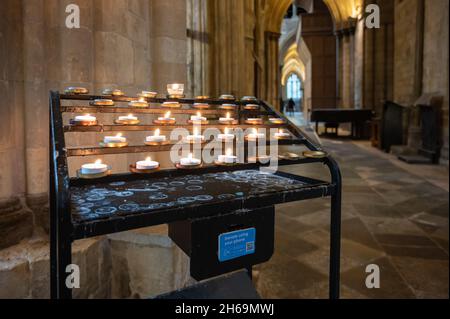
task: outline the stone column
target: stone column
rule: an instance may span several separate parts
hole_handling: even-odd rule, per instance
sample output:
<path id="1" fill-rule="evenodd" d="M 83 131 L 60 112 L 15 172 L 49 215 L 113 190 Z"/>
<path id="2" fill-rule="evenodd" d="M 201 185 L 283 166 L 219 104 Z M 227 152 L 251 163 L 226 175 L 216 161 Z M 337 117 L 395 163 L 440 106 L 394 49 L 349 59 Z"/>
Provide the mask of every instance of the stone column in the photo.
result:
<path id="1" fill-rule="evenodd" d="M 210 53 L 209 74 L 211 81 L 211 94 L 215 96 L 222 94 L 233 94 L 238 97 L 247 94 L 247 89 L 248 85 L 245 73 L 248 68 L 248 56 L 253 57 L 253 52 L 248 52 L 246 44 L 246 34 L 247 26 L 253 22 L 246 18 L 246 1 L 236 0 L 223 1 L 219 0 L 209 1 L 209 16 L 211 20 L 210 27 Z"/>
<path id="2" fill-rule="evenodd" d="M 150 20 L 151 26 L 151 39 L 152 85 L 159 93 L 167 93 L 166 86 L 169 83 L 186 83 L 187 79 L 187 61 L 186 57 L 187 53 L 186 16 L 186 0 L 151 0 L 151 16 Z"/>
<path id="3" fill-rule="evenodd" d="M 187 81 L 188 85 L 186 94 L 190 96 L 209 95 L 210 90 L 208 77 L 209 49 L 210 35 L 208 32 L 208 25 L 209 21 L 208 16 L 208 2 L 205 0 L 188 0 L 187 7 L 187 20 L 188 28 L 187 32 L 188 36 L 187 48 L 188 68 Z"/>
<path id="4" fill-rule="evenodd" d="M 339 85 L 341 92 L 340 94 L 341 98 L 341 107 L 346 108 L 354 108 L 354 71 L 355 61 L 354 56 L 355 52 L 355 28 L 351 27 L 346 29 L 341 30 L 338 34 L 340 46 L 339 47 L 339 56 L 341 68 L 341 73 L 339 77 L 341 81 Z"/>
<path id="5" fill-rule="evenodd" d="M 342 88 L 343 78 L 343 61 L 341 57 L 342 56 L 343 48 L 343 33 L 341 30 L 337 30 L 336 32 L 335 30 L 336 44 L 336 94 L 337 102 L 336 106 L 339 108 L 343 108 L 343 98 L 342 96 L 343 92 Z"/>
<path id="6" fill-rule="evenodd" d="M 273 106 L 278 109 L 280 108 L 280 102 L 279 87 L 281 82 L 280 78 L 279 55 L 279 42 L 280 34 L 275 32 L 267 31 L 265 33 L 265 92 L 263 92 L 263 99 Z"/>
<path id="7" fill-rule="evenodd" d="M 357 23 L 355 33 L 355 37 L 354 70 L 354 106 L 356 109 L 360 109 L 364 107 L 363 100 L 363 94 L 364 72 L 364 19 L 360 19 Z"/>
<path id="8" fill-rule="evenodd" d="M 393 71 L 394 61 L 394 3 L 389 0 L 377 1 L 383 13 L 381 17 L 381 28 L 377 29 L 364 29 L 364 42 L 363 57 L 364 57 L 363 106 L 367 109 L 373 109 L 377 114 L 377 116 L 381 116 L 384 101 L 394 99 L 393 94 L 394 84 L 393 79 L 394 75 Z"/>
<path id="9" fill-rule="evenodd" d="M 23 70 L 24 30 L 23 26 L 24 16 L 22 1 L 7 0 L 2 3 L 3 18 L 0 22 L 0 76 L 0 117 L 2 121 L 0 128 L 0 234 L 0 249 L 16 244 L 26 237 L 31 235 L 33 227 L 32 213 L 26 207 L 21 199 L 26 191 L 25 154 L 24 131 Z"/>

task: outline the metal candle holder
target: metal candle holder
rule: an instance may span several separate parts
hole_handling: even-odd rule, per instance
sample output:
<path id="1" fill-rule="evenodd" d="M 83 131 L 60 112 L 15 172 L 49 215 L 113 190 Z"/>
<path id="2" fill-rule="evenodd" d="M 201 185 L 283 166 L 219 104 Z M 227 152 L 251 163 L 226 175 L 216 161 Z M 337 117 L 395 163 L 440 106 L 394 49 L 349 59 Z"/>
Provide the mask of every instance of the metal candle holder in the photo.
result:
<path id="1" fill-rule="evenodd" d="M 128 142 L 114 143 L 107 143 L 101 142 L 99 143 L 100 147 L 107 148 L 120 148 L 127 147 L 129 145 Z"/>
<path id="2" fill-rule="evenodd" d="M 142 170 L 141 169 L 137 169 L 136 164 L 131 164 L 129 168 L 131 173 L 138 174 L 148 174 L 156 172 L 160 170 L 160 166 L 156 167 L 158 168 Z"/>
<path id="3" fill-rule="evenodd" d="M 77 170 L 77 177 L 81 179 L 96 179 L 106 177 L 112 174 L 112 167 L 110 166 L 109 165 L 107 171 L 101 173 L 93 174 L 85 174 L 81 173 L 81 169 L 79 170 Z"/>

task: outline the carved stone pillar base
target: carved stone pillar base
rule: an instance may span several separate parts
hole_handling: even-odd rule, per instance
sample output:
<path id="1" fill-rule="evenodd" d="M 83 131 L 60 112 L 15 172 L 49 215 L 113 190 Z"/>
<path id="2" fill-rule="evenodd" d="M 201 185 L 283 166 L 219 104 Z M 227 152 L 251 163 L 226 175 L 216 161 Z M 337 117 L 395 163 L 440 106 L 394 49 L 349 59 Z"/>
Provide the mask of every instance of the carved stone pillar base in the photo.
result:
<path id="1" fill-rule="evenodd" d="M 8 200 L 0 201 L 0 249 L 9 247 L 18 243 L 25 238 L 30 237 L 33 231 L 33 221 L 32 212 L 22 204 L 19 198 L 13 198 Z"/>
<path id="2" fill-rule="evenodd" d="M 41 227 L 48 235 L 49 231 L 49 202 L 48 197 L 45 193 L 45 195 L 33 196 L 29 196 L 26 200 L 27 206 L 30 208 L 34 215 L 35 221 L 35 225 Z"/>

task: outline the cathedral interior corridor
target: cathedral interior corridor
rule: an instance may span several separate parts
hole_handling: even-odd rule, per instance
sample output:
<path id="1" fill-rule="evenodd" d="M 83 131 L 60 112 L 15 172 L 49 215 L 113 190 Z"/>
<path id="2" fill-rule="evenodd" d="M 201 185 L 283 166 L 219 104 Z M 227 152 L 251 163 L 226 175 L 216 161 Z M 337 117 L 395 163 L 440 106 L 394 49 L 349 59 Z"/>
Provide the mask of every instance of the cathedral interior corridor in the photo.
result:
<path id="1" fill-rule="evenodd" d="M 0 299 L 329 299 L 449 299 L 449 0 L 0 0 L 0 227 Z"/>

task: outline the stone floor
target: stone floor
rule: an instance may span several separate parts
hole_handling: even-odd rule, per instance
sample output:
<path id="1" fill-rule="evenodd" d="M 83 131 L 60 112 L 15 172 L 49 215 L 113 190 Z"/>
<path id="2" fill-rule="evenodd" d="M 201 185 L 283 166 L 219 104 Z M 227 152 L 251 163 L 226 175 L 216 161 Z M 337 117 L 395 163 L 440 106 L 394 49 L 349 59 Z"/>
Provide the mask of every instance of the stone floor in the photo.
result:
<path id="1" fill-rule="evenodd" d="M 340 164 L 343 176 L 343 204 L 341 274 L 342 278 L 341 294 L 343 298 L 449 298 L 449 256 L 448 251 L 449 229 L 448 168 L 440 166 L 409 166 L 371 147 L 367 143 L 335 140 L 324 140 L 324 147 L 333 154 Z M 277 206 L 275 254 L 269 262 L 255 268 L 255 280 L 258 291 L 265 298 L 327 298 L 328 293 L 329 199 L 307 201 Z M 381 289 L 369 289 L 365 287 L 366 267 L 369 263 L 379 265 L 381 272 Z M 295 167 L 288 168 L 290 172 L 302 173 L 312 177 L 323 177 L 326 172 L 322 166 Z"/>

